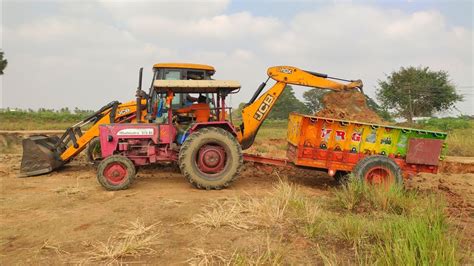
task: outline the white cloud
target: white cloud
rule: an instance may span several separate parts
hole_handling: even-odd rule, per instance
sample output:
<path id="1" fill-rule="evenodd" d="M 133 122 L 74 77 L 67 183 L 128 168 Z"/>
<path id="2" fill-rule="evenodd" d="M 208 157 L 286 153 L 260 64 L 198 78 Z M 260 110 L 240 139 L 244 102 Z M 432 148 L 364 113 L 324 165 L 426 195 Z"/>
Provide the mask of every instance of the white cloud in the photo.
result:
<path id="1" fill-rule="evenodd" d="M 133 99 L 133 89 L 136 85 L 136 71 L 140 65 L 149 70 L 153 63 L 167 61 L 187 61 L 214 65 L 217 69 L 216 78 L 237 79 L 243 84 L 241 93 L 233 97 L 233 104 L 247 100 L 261 81 L 266 80 L 266 67 L 273 65 L 286 64 L 348 78 L 362 78 L 366 84 L 365 91 L 373 95 L 377 79 L 384 79 L 384 74 L 408 65 L 424 65 L 449 71 L 454 82 L 460 85 L 473 85 L 473 28 L 454 27 L 449 25 L 442 14 L 435 10 L 424 10 L 412 13 L 363 5 L 336 4 L 312 10 L 303 10 L 292 17 L 284 20 L 278 17 L 257 15 L 247 12 L 227 13 L 229 1 L 195 2 L 161 2 L 149 1 L 129 2 L 102 1 L 84 6 L 72 3 L 64 6 L 57 15 L 46 18 L 39 17 L 21 24 L 4 27 L 5 49 L 10 64 L 4 79 L 3 106 L 42 107 L 78 106 L 84 108 L 96 108 L 115 98 L 123 101 Z M 33 73 L 25 72 L 25 65 L 35 65 Z M 16 90 L 24 92 L 26 97 L 19 98 L 15 95 Z M 42 91 L 41 98 L 33 93 L 38 89 Z M 80 90 L 80 95 L 70 95 Z M 145 70 L 147 79 L 151 74 Z"/>
<path id="2" fill-rule="evenodd" d="M 389 21 L 386 30 L 386 34 L 394 38 L 401 38 L 412 37 L 413 35 L 430 33 L 435 32 L 437 29 L 445 27 L 444 17 L 437 11 L 423 11 L 421 12 L 416 12 L 410 15 L 404 16 L 400 19 L 396 19 L 393 21 Z"/>
<path id="3" fill-rule="evenodd" d="M 217 15 L 208 17 L 180 19 L 165 17 L 137 17 L 124 22 L 128 28 L 142 38 L 150 41 L 154 40 L 166 45 L 173 45 L 193 47 L 211 47 L 217 50 L 223 50 L 250 42 L 257 42 L 261 39 L 273 35 L 280 29 L 281 25 L 277 19 L 269 17 L 261 17 L 253 16 L 247 12 L 241 12 L 239 13 L 224 15 Z"/>
<path id="4" fill-rule="evenodd" d="M 115 19 L 124 20 L 140 17 L 166 17 L 174 19 L 185 19 L 210 16 L 223 12 L 229 4 L 230 0 L 193 0 L 161 1 L 149 0 L 127 1 L 105 0 L 99 2 Z"/>

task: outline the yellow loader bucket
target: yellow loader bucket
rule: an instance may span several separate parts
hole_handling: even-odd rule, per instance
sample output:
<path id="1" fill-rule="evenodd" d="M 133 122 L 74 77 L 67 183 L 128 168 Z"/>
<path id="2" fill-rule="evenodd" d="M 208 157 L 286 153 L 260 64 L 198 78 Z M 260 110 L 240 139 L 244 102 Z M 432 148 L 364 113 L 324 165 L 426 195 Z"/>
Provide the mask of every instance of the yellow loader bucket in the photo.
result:
<path id="1" fill-rule="evenodd" d="M 56 136 L 50 137 L 42 135 L 35 135 L 22 141 L 23 149 L 23 155 L 21 164 L 20 173 L 19 177 L 24 177 L 38 175 L 48 173 L 62 166 L 64 163 L 61 159 L 57 151 L 58 150 L 56 144 L 61 140 Z"/>

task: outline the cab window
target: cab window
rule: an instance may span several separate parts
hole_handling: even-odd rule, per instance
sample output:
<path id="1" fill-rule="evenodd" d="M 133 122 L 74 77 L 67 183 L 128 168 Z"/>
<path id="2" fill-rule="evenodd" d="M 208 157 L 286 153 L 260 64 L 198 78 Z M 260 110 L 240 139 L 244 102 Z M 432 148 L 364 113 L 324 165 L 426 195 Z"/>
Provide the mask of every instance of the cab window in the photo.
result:
<path id="1" fill-rule="evenodd" d="M 204 71 L 193 71 L 189 70 L 188 72 L 187 70 L 187 79 L 190 80 L 203 80 L 205 76 L 205 75 Z"/>
<path id="2" fill-rule="evenodd" d="M 181 71 L 179 70 L 165 70 L 164 73 L 164 80 L 180 80 L 181 78 Z"/>

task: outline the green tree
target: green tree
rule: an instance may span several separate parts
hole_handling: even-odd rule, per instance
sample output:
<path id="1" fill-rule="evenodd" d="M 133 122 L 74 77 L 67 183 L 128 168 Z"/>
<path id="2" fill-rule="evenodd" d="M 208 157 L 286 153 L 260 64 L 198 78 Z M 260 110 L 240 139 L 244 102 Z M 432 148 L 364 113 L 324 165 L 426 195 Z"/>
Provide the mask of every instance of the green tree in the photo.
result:
<path id="1" fill-rule="evenodd" d="M 232 118 L 235 119 L 241 119 L 242 117 L 242 109 L 245 107 L 246 103 L 242 102 L 242 104 L 241 102 L 237 108 L 233 109 L 232 114 Z"/>
<path id="2" fill-rule="evenodd" d="M 319 111 L 324 108 L 322 101 L 323 96 L 328 92 L 330 92 L 330 90 L 318 89 L 313 89 L 306 91 L 303 93 L 303 97 L 305 101 L 305 104 L 309 113 L 313 114 Z"/>
<path id="3" fill-rule="evenodd" d="M 57 112 L 59 113 L 66 114 L 70 114 L 71 113 L 68 107 L 64 107 L 62 108 Z"/>
<path id="4" fill-rule="evenodd" d="M 276 103 L 273 107 L 268 117 L 270 119 L 287 119 L 290 112 L 308 113 L 308 109 L 305 104 L 296 98 L 294 94 L 293 88 L 288 84 L 282 93 Z M 238 107 L 232 111 L 232 117 L 236 119 L 241 119 L 241 113 L 243 108 L 245 107 L 246 103 L 240 103 Z"/>
<path id="5" fill-rule="evenodd" d="M 86 110 L 80 109 L 77 107 L 75 107 L 74 112 L 76 114 L 86 116 L 91 115 L 95 112 L 92 110 Z"/>
<path id="6" fill-rule="evenodd" d="M 2 51 L 0 51 L 0 75 L 2 75 L 5 73 L 3 72 L 6 67 L 8 63 L 9 62 L 5 59 L 4 58 L 4 52 Z"/>
<path id="7" fill-rule="evenodd" d="M 455 88 L 449 79 L 449 74 L 445 71 L 433 71 L 426 67 L 403 67 L 399 70 L 393 72 L 386 77 L 386 81 L 378 81 L 377 98 L 381 104 L 383 109 L 393 111 L 395 115 L 405 118 L 411 123 L 416 116 L 431 116 L 436 112 L 446 111 L 452 108 L 456 102 L 463 100 L 462 96 L 457 93 Z"/>
<path id="8" fill-rule="evenodd" d="M 288 84 L 282 93 L 271 111 L 268 117 L 270 119 L 288 119 L 289 112 L 308 113 L 308 110 L 304 103 L 297 99 L 294 94 L 293 88 Z"/>

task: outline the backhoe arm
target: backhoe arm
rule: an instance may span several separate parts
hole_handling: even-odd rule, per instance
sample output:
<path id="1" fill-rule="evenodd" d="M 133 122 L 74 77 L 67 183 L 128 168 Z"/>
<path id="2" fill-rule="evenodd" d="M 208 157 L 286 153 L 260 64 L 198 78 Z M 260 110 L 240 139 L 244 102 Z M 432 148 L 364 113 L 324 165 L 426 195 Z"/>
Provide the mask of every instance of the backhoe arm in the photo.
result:
<path id="1" fill-rule="evenodd" d="M 288 84 L 324 89 L 329 89 L 337 91 L 357 89 L 361 91 L 363 86 L 362 81 L 358 80 L 348 80 L 331 77 L 325 74 L 303 70 L 290 66 L 276 66 L 268 68 L 267 73 L 269 77 L 277 81 L 270 89 L 258 97 L 266 84 L 266 81 L 259 87 L 250 101 L 242 110 L 242 122 L 237 137 L 241 145 L 242 149 L 247 149 L 253 144 L 255 137 L 261 125 L 268 115 L 283 91 Z M 349 83 L 345 84 L 333 80 L 345 81 Z"/>
<path id="2" fill-rule="evenodd" d="M 344 90 L 350 90 L 355 89 L 362 90 L 363 85 L 361 80 L 348 80 L 339 78 L 331 77 L 326 74 L 298 69 L 298 68 L 290 66 L 277 66 L 268 68 L 267 73 L 269 77 L 277 81 L 282 82 L 289 84 L 324 89 L 329 89 L 337 91 Z M 344 84 L 336 81 L 335 80 L 348 82 L 350 83 Z"/>

